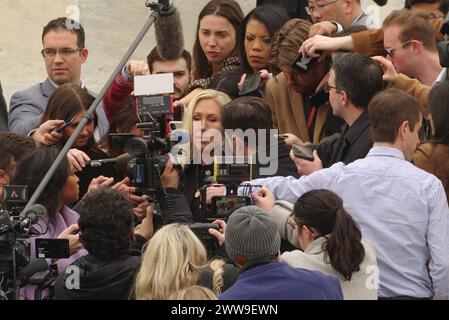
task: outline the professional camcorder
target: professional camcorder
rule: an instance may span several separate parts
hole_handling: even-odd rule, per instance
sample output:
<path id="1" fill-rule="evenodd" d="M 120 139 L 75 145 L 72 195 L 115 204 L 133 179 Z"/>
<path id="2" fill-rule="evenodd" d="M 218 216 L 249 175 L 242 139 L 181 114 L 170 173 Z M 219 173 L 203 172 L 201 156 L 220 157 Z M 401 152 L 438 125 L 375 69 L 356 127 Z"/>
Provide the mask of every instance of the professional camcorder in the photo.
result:
<path id="1" fill-rule="evenodd" d="M 37 223 L 39 219 L 43 218 L 46 213 L 45 207 L 38 205 L 33 205 L 27 211 L 23 211 L 28 200 L 28 186 L 9 185 L 4 187 L 4 198 L 0 210 L 0 299 L 17 299 L 19 288 L 26 284 L 19 280 L 19 275 L 22 269 L 28 265 L 30 261 L 30 254 L 29 245 L 27 239 L 31 236 L 35 236 L 41 234 L 33 228 L 33 224 Z M 44 220 L 43 227 L 47 227 L 47 223 Z"/>
<path id="2" fill-rule="evenodd" d="M 161 176 L 168 160 L 166 155 L 170 150 L 170 143 L 164 138 L 168 131 L 166 127 L 168 115 L 173 114 L 172 99 L 169 94 L 173 92 L 173 74 L 161 74 L 135 77 L 136 113 L 141 122 L 137 123 L 137 127 L 141 129 L 143 133 L 143 137 L 136 137 L 130 138 L 126 144 L 126 149 L 129 154 L 136 158 L 128 163 L 128 173 L 132 181 L 132 186 L 142 190 L 147 194 L 149 194 L 157 191 L 162 187 Z"/>

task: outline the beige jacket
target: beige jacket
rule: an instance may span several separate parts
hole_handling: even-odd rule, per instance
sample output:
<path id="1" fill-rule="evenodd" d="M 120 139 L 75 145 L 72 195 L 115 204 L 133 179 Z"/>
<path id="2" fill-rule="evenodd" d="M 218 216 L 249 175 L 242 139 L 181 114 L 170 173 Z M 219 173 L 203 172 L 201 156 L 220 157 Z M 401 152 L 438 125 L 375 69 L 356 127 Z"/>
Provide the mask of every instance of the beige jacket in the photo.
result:
<path id="1" fill-rule="evenodd" d="M 310 137 L 304 111 L 303 99 L 301 94 L 295 91 L 292 87 L 287 85 L 285 74 L 281 73 L 274 78 L 268 81 L 266 85 L 264 99 L 271 108 L 274 127 L 278 129 L 281 134 L 290 133 L 295 135 L 304 142 L 311 142 L 315 144 L 319 143 L 322 138 L 324 138 L 323 131 L 327 116 L 330 109 L 329 103 L 318 107 L 313 137 Z"/>

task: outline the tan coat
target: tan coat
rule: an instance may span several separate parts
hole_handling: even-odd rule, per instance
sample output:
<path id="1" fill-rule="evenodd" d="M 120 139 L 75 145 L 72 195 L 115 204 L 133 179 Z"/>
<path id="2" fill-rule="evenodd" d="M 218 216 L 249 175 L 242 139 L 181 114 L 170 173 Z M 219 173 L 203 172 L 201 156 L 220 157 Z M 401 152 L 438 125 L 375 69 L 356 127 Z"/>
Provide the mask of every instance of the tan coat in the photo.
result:
<path id="1" fill-rule="evenodd" d="M 425 143 L 425 144 L 420 145 L 414 155 L 413 161 L 416 166 L 434 175 L 441 180 L 446 193 L 446 196 L 449 203 L 449 146 L 438 144 Z"/>
<path id="2" fill-rule="evenodd" d="M 322 105 L 318 109 L 313 137 L 310 137 L 307 126 L 307 120 L 305 117 L 302 94 L 296 92 L 292 87 L 287 85 L 287 81 L 285 76 L 282 72 L 274 78 L 267 82 L 265 89 L 265 100 L 271 108 L 274 127 L 278 129 L 281 134 L 286 133 L 294 134 L 304 142 L 312 142 L 316 145 L 323 137 L 323 128 L 330 108 L 329 104 Z"/>

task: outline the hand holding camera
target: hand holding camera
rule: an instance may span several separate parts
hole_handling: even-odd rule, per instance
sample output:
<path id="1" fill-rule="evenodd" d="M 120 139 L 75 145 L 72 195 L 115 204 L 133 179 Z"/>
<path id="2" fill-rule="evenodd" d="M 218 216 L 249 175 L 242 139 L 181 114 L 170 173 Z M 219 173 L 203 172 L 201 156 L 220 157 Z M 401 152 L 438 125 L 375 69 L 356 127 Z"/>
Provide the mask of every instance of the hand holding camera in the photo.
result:
<path id="1" fill-rule="evenodd" d="M 254 194 L 253 196 L 258 206 L 268 212 L 271 212 L 273 208 L 275 203 L 275 199 L 274 195 L 268 188 L 264 187 L 262 187 L 257 194 Z"/>

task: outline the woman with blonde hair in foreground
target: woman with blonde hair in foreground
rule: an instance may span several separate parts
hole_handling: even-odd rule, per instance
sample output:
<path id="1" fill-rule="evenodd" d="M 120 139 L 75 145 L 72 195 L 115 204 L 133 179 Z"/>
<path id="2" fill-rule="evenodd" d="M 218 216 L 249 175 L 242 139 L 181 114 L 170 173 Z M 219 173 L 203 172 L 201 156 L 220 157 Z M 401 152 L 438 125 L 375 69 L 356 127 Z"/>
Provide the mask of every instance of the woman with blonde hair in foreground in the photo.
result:
<path id="1" fill-rule="evenodd" d="M 158 230 L 148 243 L 143 254 L 142 264 L 137 276 L 135 290 L 135 298 L 138 300 L 166 300 L 173 294 L 183 289 L 196 285 L 200 276 L 200 270 L 208 266 L 207 253 L 202 243 L 196 236 L 187 226 L 179 224 L 169 224 Z M 220 283 L 223 283 L 221 277 L 214 277 L 214 282 L 212 285 L 215 295 L 220 293 Z"/>

